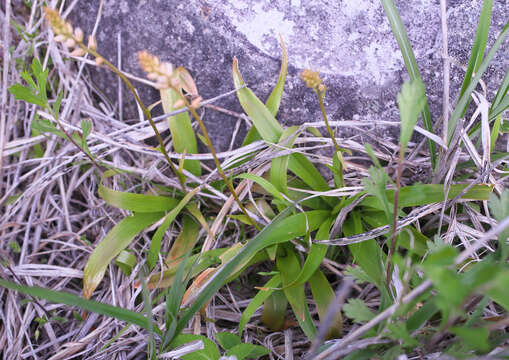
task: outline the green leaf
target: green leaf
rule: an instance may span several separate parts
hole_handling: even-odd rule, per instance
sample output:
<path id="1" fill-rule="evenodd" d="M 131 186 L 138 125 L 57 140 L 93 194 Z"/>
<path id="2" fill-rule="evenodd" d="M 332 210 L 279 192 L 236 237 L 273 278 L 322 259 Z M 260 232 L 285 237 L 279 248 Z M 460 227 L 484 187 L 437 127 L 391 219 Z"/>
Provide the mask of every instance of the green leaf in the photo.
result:
<path id="1" fill-rule="evenodd" d="M 302 269 L 291 283 L 287 286 L 289 287 L 297 285 L 301 285 L 308 281 L 313 275 L 319 267 L 326 254 L 328 247 L 327 245 L 317 243 L 313 243 L 310 249 L 304 265 Z M 328 219 L 322 223 L 316 235 L 316 240 L 325 240 L 329 238 L 329 231 L 333 221 L 332 219 Z"/>
<path id="2" fill-rule="evenodd" d="M 283 328 L 285 319 L 288 302 L 285 293 L 281 290 L 277 290 L 272 292 L 270 296 L 264 301 L 262 316 L 262 321 L 267 327 L 273 331 L 278 331 Z"/>
<path id="3" fill-rule="evenodd" d="M 451 327 L 450 331 L 457 336 L 463 340 L 462 343 L 470 348 L 474 349 L 478 351 L 485 352 L 490 351 L 491 347 L 489 339 L 489 330 L 485 328 L 477 327 L 479 328 L 457 327 Z"/>
<path id="4" fill-rule="evenodd" d="M 109 263 L 114 258 L 124 249 L 128 246 L 135 236 L 150 225 L 154 223 L 165 215 L 161 211 L 154 213 L 136 213 L 132 216 L 128 216 L 113 227 L 95 249 L 90 256 L 85 267 L 83 275 L 83 294 L 84 298 L 89 298 L 102 279 Z"/>
<path id="5" fill-rule="evenodd" d="M 382 251 L 375 239 L 364 241 L 359 243 L 348 245 L 349 250 L 351 251 L 355 261 L 364 271 L 370 278 L 372 283 L 374 283 L 380 288 L 384 287 L 384 271 L 382 257 Z M 350 236 L 361 233 L 364 231 L 361 220 L 360 214 L 355 210 L 347 219 L 343 225 L 343 229 L 345 236 Z"/>
<path id="6" fill-rule="evenodd" d="M 460 99 L 464 94 L 471 83 L 473 74 L 477 72 L 483 59 L 487 44 L 492 11 L 492 0 L 484 0 L 483 6 L 479 20 L 476 35 L 473 44 L 466 72 L 463 81 L 459 96 Z M 468 102 L 464 108 L 461 116 L 464 116 L 468 105 Z"/>
<path id="7" fill-rule="evenodd" d="M 393 0 L 381 0 L 392 29 L 394 35 L 397 41 L 405 63 L 411 81 L 421 78 L 416 59 L 414 54 L 407 34 L 400 16 Z M 433 125 L 427 101 L 426 98 L 422 115 L 424 126 L 427 131 L 433 132 Z M 432 167 L 434 168 L 436 164 L 436 156 L 435 145 L 433 141 L 427 138 L 428 146 L 430 151 Z"/>
<path id="8" fill-rule="evenodd" d="M 131 253 L 132 252 L 126 250 L 122 250 L 118 256 L 115 261 L 116 265 L 120 268 L 125 275 L 128 276 L 131 274 L 132 270 L 136 265 L 137 261 L 135 255 Z"/>
<path id="9" fill-rule="evenodd" d="M 162 237 L 169 227 L 170 225 L 180 212 L 194 196 L 200 189 L 200 187 L 198 187 L 187 193 L 184 197 L 165 217 L 163 223 L 159 227 L 154 235 L 153 235 L 149 251 L 147 257 L 147 263 L 151 271 L 155 265 L 157 261 L 161 246 Z"/>
<path id="10" fill-rule="evenodd" d="M 286 286 L 292 282 L 294 274 L 299 273 L 301 269 L 299 260 L 292 246 L 286 244 L 278 248 L 278 254 L 276 259 L 276 263 L 280 272 L 283 285 L 283 290 L 302 329 L 310 341 L 316 336 L 316 329 L 311 318 L 306 300 L 304 285 L 288 287 Z"/>
<path id="11" fill-rule="evenodd" d="M 490 137 L 490 147 L 492 154 L 494 151 L 496 142 L 500 133 L 501 116 L 500 115 L 496 117 L 493 125 Z"/>
<path id="12" fill-rule="evenodd" d="M 262 356 L 268 355 L 270 352 L 268 349 L 262 346 L 253 344 L 243 343 L 244 344 L 239 344 L 235 346 L 227 351 L 226 356 L 235 356 L 238 360 L 242 360 L 247 358 L 252 359 L 256 359 Z"/>
<path id="13" fill-rule="evenodd" d="M 228 332 L 220 332 L 215 335 L 217 343 L 225 350 L 227 350 L 239 344 L 241 344 L 241 339 L 238 335 Z"/>
<path id="14" fill-rule="evenodd" d="M 233 77 L 235 88 L 243 88 L 236 91 L 241 105 L 246 113 L 251 119 L 261 137 L 266 141 L 272 143 L 277 143 L 283 131 L 283 129 L 269 110 L 256 96 L 249 88 L 245 87 L 245 83 L 239 71 L 237 59 L 233 58 Z"/>
<path id="15" fill-rule="evenodd" d="M 254 182 L 261 186 L 275 198 L 279 200 L 284 202 L 286 201 L 281 194 L 281 193 L 272 183 L 265 179 L 257 175 L 249 173 L 244 173 L 235 177 L 235 178 L 246 179 Z"/>
<path id="16" fill-rule="evenodd" d="M 104 315 L 133 324 L 145 329 L 148 329 L 148 324 L 147 320 L 142 314 L 122 308 L 90 300 L 84 299 L 76 295 L 61 291 L 57 291 L 36 287 L 21 285 L 0 279 L 0 286 L 25 294 L 46 300 L 53 303 L 64 304 L 71 306 L 77 306 L 84 310 Z"/>
<path id="17" fill-rule="evenodd" d="M 239 334 L 242 334 L 243 330 L 245 326 L 258 308 L 262 305 L 265 300 L 273 293 L 275 288 L 281 284 L 281 280 L 279 274 L 276 274 L 263 286 L 251 301 L 242 314 L 239 323 Z"/>
<path id="18" fill-rule="evenodd" d="M 180 153 L 193 154 L 198 153 L 197 141 L 188 112 L 183 112 L 167 118 L 172 138 L 173 146 L 176 152 Z M 167 113 L 177 110 L 173 105 L 180 97 L 176 91 L 170 88 L 166 89 L 160 90 L 160 94 L 164 111 Z M 196 176 L 201 176 L 201 171 L 200 162 L 197 160 L 184 160 L 184 168 Z"/>
<path id="19" fill-rule="evenodd" d="M 450 142 L 454 133 L 458 121 L 462 116 L 463 112 L 467 105 L 470 100 L 471 95 L 484 73 L 490 64 L 498 49 L 501 45 L 505 39 L 509 31 L 509 22 L 507 22 L 498 37 L 490 50 L 480 65 L 474 77 L 458 100 L 455 108 L 453 112 L 449 121 L 448 142 Z"/>
<path id="20" fill-rule="evenodd" d="M 366 305 L 363 300 L 356 298 L 351 298 L 347 303 L 343 305 L 343 311 L 346 316 L 351 319 L 356 323 L 363 323 L 369 321 L 376 316 Z"/>
<path id="21" fill-rule="evenodd" d="M 388 323 L 387 327 L 391 333 L 390 333 L 389 337 L 397 341 L 402 342 L 403 347 L 410 348 L 414 349 L 420 346 L 420 342 L 414 339 L 407 329 L 406 324 L 402 322 L 397 322 L 395 323 Z"/>
<path id="22" fill-rule="evenodd" d="M 505 188 L 499 198 L 496 194 L 491 194 L 489 201 L 489 207 L 491 211 L 492 216 L 499 222 L 500 222 L 509 216 L 509 190 Z M 506 259 L 509 254 L 509 247 L 507 244 L 507 240 L 509 237 L 509 229 L 507 228 L 499 233 L 498 237 L 502 259 Z"/>
<path id="23" fill-rule="evenodd" d="M 344 273 L 345 275 L 350 276 L 354 278 L 356 283 L 358 284 L 367 283 L 371 282 L 372 280 L 360 266 L 354 266 L 348 265 Z"/>
<path id="24" fill-rule="evenodd" d="M 284 89 L 287 70 L 288 65 L 286 48 L 284 43 L 282 37 L 280 37 L 280 41 L 282 50 L 282 59 L 280 72 L 277 84 L 276 85 L 269 96 L 266 102 L 266 106 L 267 108 L 273 116 L 277 116 L 276 115 L 279 109 L 280 104 Z"/>
<path id="25" fill-rule="evenodd" d="M 118 174 L 112 170 L 107 170 L 104 174 L 99 186 L 98 193 L 105 202 L 110 205 L 119 208 L 132 211 L 149 213 L 154 212 L 158 212 L 170 210 L 176 207 L 179 203 L 178 199 L 162 196 L 137 194 L 113 190 L 103 185 L 103 180 L 107 178 Z"/>
<path id="26" fill-rule="evenodd" d="M 287 173 L 289 159 L 290 155 L 275 157 L 271 162 L 270 175 L 270 180 L 273 185 L 281 192 L 288 195 L 287 180 Z M 292 147 L 297 135 L 297 130 L 300 129 L 296 126 L 292 126 L 284 130 L 279 142 L 283 147 L 288 148 Z"/>
<path id="27" fill-rule="evenodd" d="M 221 267 L 214 275 L 213 279 L 209 280 L 202 289 L 188 310 L 184 312 L 179 322 L 178 331 L 185 327 L 196 311 L 201 308 L 226 281 L 239 265 L 245 263 L 246 259 L 250 259 L 263 249 L 274 244 L 286 242 L 298 236 L 302 236 L 316 229 L 328 216 L 330 212 L 324 211 L 311 211 L 290 216 L 293 207 L 290 206 L 275 217 L 269 225 L 268 225 L 244 246 L 235 257 Z"/>
<path id="28" fill-rule="evenodd" d="M 329 282 L 323 273 L 318 268 L 309 280 L 310 287 L 319 317 L 322 322 L 325 321 L 330 306 L 335 300 L 335 294 Z M 341 335 L 343 322 L 342 321 L 341 309 L 337 308 L 334 319 L 328 332 L 328 338 L 339 338 Z"/>
<path id="29" fill-rule="evenodd" d="M 24 86 L 20 84 L 15 84 L 10 86 L 8 90 L 14 96 L 16 100 L 22 100 L 27 102 L 33 104 L 40 106 L 41 108 L 45 108 L 47 104 L 38 94 L 34 93 L 32 89 Z"/>
<path id="30" fill-rule="evenodd" d="M 397 99 L 400 112 L 401 123 L 400 144 L 401 151 L 400 154 L 400 158 L 403 158 L 409 141 L 410 141 L 412 135 L 420 114 L 424 109 L 426 102 L 425 87 L 421 80 L 418 78 L 412 81 L 404 83 L 401 90 L 398 94 Z"/>
<path id="31" fill-rule="evenodd" d="M 200 232 L 200 227 L 189 215 L 184 215 L 182 218 L 182 229 L 181 231 L 175 240 L 165 261 L 169 264 L 178 259 L 194 248 L 194 246 L 198 240 L 199 230 Z"/>
<path id="32" fill-rule="evenodd" d="M 171 344 L 173 348 L 175 348 L 197 340 L 201 340 L 204 345 L 204 349 L 193 352 L 180 357 L 183 360 L 217 360 L 221 357 L 216 345 L 211 340 L 204 336 L 191 334 L 181 334 L 175 338 Z"/>

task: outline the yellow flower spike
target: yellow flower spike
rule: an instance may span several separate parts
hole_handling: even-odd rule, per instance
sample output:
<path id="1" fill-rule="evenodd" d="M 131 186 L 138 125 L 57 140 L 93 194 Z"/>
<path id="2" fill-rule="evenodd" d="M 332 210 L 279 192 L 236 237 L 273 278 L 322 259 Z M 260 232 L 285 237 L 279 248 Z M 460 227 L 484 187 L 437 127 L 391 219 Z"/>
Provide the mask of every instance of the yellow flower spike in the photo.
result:
<path id="1" fill-rule="evenodd" d="M 321 84 L 322 86 L 322 80 L 319 76 L 319 74 L 317 71 L 313 71 L 309 69 L 306 69 L 302 71 L 301 75 L 301 79 L 305 82 L 306 86 L 313 89 L 317 89 Z"/>

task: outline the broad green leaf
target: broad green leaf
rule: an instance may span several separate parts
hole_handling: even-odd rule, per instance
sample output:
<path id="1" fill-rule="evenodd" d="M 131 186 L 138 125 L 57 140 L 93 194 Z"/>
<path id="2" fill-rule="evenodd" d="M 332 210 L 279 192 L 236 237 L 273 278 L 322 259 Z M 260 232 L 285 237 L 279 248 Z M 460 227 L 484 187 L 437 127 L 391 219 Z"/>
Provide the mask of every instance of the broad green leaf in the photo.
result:
<path id="1" fill-rule="evenodd" d="M 278 81 L 276 85 L 269 96 L 266 102 L 266 106 L 270 113 L 275 117 L 279 109 L 280 104 L 284 89 L 285 80 L 287 72 L 287 54 L 285 45 L 281 36 L 280 41 L 281 41 L 282 53 L 282 59 L 281 68 Z M 254 125 L 249 130 L 243 142 L 242 146 L 245 146 L 255 141 L 262 139 Z"/>
<path id="2" fill-rule="evenodd" d="M 165 213 L 159 212 L 152 213 L 136 213 L 132 216 L 128 216 L 114 226 L 97 246 L 90 256 L 85 267 L 83 275 L 83 298 L 89 298 L 102 279 L 109 263 L 114 258 L 124 249 L 128 246 L 133 239 L 137 235 L 143 230 L 163 217 Z"/>
<path id="3" fill-rule="evenodd" d="M 283 290 L 286 297 L 291 306 L 300 326 L 310 341 L 316 336 L 316 330 L 309 312 L 306 300 L 304 285 L 288 287 L 286 286 L 292 282 L 294 274 L 299 273 L 301 269 L 299 259 L 292 246 L 286 244 L 278 248 L 278 254 L 276 259 L 276 263 L 280 273 L 283 286 Z"/>
<path id="4" fill-rule="evenodd" d="M 181 231 L 175 240 L 167 257 L 166 262 L 170 264 L 180 258 L 185 254 L 192 249 L 198 240 L 198 238 L 200 227 L 190 216 L 184 215 L 182 219 L 182 229 Z"/>
<path id="5" fill-rule="evenodd" d="M 489 340 L 489 329 L 481 327 L 473 328 L 455 326 L 451 327 L 450 331 L 457 336 L 462 339 L 462 343 L 471 349 L 474 349 L 478 351 L 485 352 L 489 351 L 492 347 Z"/>
<path id="6" fill-rule="evenodd" d="M 392 29 L 394 35 L 397 41 L 405 63 L 411 81 L 421 78 L 416 59 L 414 54 L 407 34 L 400 16 L 393 0 L 381 0 Z M 427 98 L 422 115 L 424 126 L 427 131 L 433 132 L 433 125 L 427 101 Z M 432 167 L 434 168 L 436 164 L 436 160 L 435 145 L 433 141 L 429 139 L 427 139 L 431 159 Z"/>
<path id="7" fill-rule="evenodd" d="M 311 290 L 319 317 L 322 322 L 325 321 L 330 306 L 335 300 L 335 294 L 329 282 L 323 273 L 318 268 L 309 280 Z M 341 336 L 342 328 L 342 320 L 341 309 L 337 308 L 334 319 L 328 332 L 328 338 L 338 338 Z"/>
<path id="8" fill-rule="evenodd" d="M 355 261 L 379 288 L 379 289 L 383 287 L 385 282 L 384 278 L 383 258 L 381 249 L 375 239 L 370 240 L 348 245 L 349 250 L 351 251 Z M 354 210 L 343 225 L 343 229 L 345 236 L 350 236 L 361 233 L 365 230 L 362 225 L 360 213 Z"/>
<path id="9" fill-rule="evenodd" d="M 404 154 L 409 141 L 410 141 L 412 135 L 420 114 L 423 110 L 426 102 L 425 87 L 421 80 L 418 78 L 410 82 L 405 82 L 402 87 L 401 91 L 398 93 L 397 97 L 401 121 L 400 146 L 401 151 L 400 154 L 400 159 L 404 158 Z"/>
<path id="10" fill-rule="evenodd" d="M 238 360 L 242 360 L 247 358 L 250 359 L 257 359 L 270 353 L 268 349 L 260 345 L 256 345 L 247 343 L 243 343 L 235 346 L 227 351 L 225 355 L 228 356 L 234 356 Z"/>
<path id="11" fill-rule="evenodd" d="M 492 153 L 495 146 L 496 142 L 500 133 L 501 116 L 500 115 L 496 117 L 494 122 L 493 125 L 490 137 L 490 147 Z"/>
<path id="12" fill-rule="evenodd" d="M 290 155 L 275 157 L 271 162 L 270 175 L 270 181 L 278 190 L 286 195 L 288 195 L 287 181 L 288 165 Z M 279 142 L 280 144 L 287 143 L 283 146 L 286 148 L 291 148 L 296 137 L 297 126 L 293 126 L 295 127 L 290 127 L 284 130 Z"/>
<path id="13" fill-rule="evenodd" d="M 283 328 L 285 319 L 288 302 L 285 293 L 281 290 L 274 290 L 271 294 L 264 302 L 262 316 L 262 321 L 267 327 L 273 331 L 278 331 Z"/>
<path id="14" fill-rule="evenodd" d="M 204 349 L 195 351 L 191 353 L 178 357 L 184 360 L 218 360 L 220 357 L 219 349 L 218 351 L 216 344 L 206 337 L 205 336 L 190 334 L 180 334 L 172 341 L 171 346 L 175 348 L 197 340 L 201 340 L 204 345 Z"/>
<path id="15" fill-rule="evenodd" d="M 115 261 L 116 265 L 120 268 L 125 275 L 128 276 L 131 274 L 132 270 L 136 265 L 137 261 L 135 255 L 131 253 L 132 252 L 126 250 L 122 250 L 118 256 Z"/>
<path id="16" fill-rule="evenodd" d="M 196 137 L 194 132 L 188 112 L 183 112 L 167 118 L 172 138 L 173 147 L 176 152 L 186 154 L 194 154 L 198 153 Z M 164 111 L 167 113 L 177 110 L 173 105 L 180 98 L 177 92 L 171 88 L 160 90 L 160 94 Z M 184 160 L 184 168 L 196 176 L 201 176 L 201 171 L 200 162 L 197 160 Z"/>
<path id="17" fill-rule="evenodd" d="M 200 186 L 191 191 L 186 194 L 183 199 L 179 202 L 177 206 L 172 209 L 165 217 L 163 223 L 159 227 L 153 236 L 151 242 L 149 251 L 147 257 L 147 263 L 151 271 L 156 264 L 158 257 L 160 251 L 162 238 L 170 225 L 180 212 L 194 196 L 200 189 Z"/>
<path id="18" fill-rule="evenodd" d="M 21 285 L 0 279 L 0 286 L 25 294 L 46 300 L 53 303 L 64 304 L 71 306 L 77 306 L 84 310 L 104 315 L 133 324 L 145 329 L 148 329 L 148 324 L 147 320 L 142 314 L 122 308 L 86 299 L 76 295 L 61 291 L 57 291 L 36 287 Z"/>
<path id="19" fill-rule="evenodd" d="M 256 129 L 262 138 L 266 141 L 272 143 L 277 143 L 283 131 L 283 129 L 269 110 L 256 96 L 249 88 L 245 87 L 241 89 L 237 90 L 237 95 L 242 106 L 247 115 L 251 118 Z M 235 57 L 233 60 L 233 77 L 235 88 L 239 88 L 246 85 L 238 69 L 238 62 Z"/>
<path id="20" fill-rule="evenodd" d="M 489 207 L 491 211 L 492 216 L 499 222 L 500 222 L 509 216 L 509 190 L 505 188 L 499 198 L 496 194 L 491 194 L 489 202 Z M 501 255 L 501 259 L 506 259 L 509 254 L 509 247 L 507 244 L 507 240 L 509 237 L 509 229 L 507 228 L 500 232 L 498 238 L 500 247 Z"/>
<path id="21" fill-rule="evenodd" d="M 263 286 L 251 301 L 242 314 L 239 323 L 239 334 L 243 334 L 242 333 L 245 326 L 248 322 L 255 312 L 263 303 L 274 291 L 276 287 L 280 286 L 281 282 L 280 275 L 276 274 Z"/>
<path id="22" fill-rule="evenodd" d="M 220 332 L 215 335 L 215 336 L 217 343 L 225 350 L 227 350 L 241 343 L 241 339 L 238 335 L 228 332 Z"/>
<path id="23" fill-rule="evenodd" d="M 282 51 L 282 59 L 280 72 L 277 84 L 276 85 L 269 96 L 266 102 L 266 106 L 267 108 L 273 116 L 277 116 L 276 115 L 279 109 L 280 104 L 284 89 L 287 70 L 288 64 L 286 47 L 283 40 L 280 35 L 280 40 Z"/>
<path id="24" fill-rule="evenodd" d="M 343 305 L 343 311 L 346 316 L 351 319 L 356 323 L 360 323 L 367 322 L 376 316 L 366 305 L 363 300 L 356 298 L 351 298 L 347 303 Z"/>
<path id="25" fill-rule="evenodd" d="M 103 180 L 106 178 L 118 174 L 111 170 L 107 170 L 104 174 L 99 186 L 98 192 L 102 199 L 109 205 L 131 211 L 148 213 L 165 211 L 173 209 L 179 204 L 179 200 L 170 197 L 150 195 L 137 194 L 113 190 L 103 185 Z"/>
<path id="26" fill-rule="evenodd" d="M 291 283 L 287 285 L 289 287 L 303 284 L 308 281 L 309 278 L 313 276 L 313 275 L 319 267 L 327 252 L 328 246 L 324 244 L 313 243 L 310 249 L 304 265 L 302 269 Z M 327 240 L 329 237 L 329 231 L 331 226 L 333 222 L 333 219 L 328 219 L 322 223 L 319 228 L 316 235 L 316 240 Z"/>

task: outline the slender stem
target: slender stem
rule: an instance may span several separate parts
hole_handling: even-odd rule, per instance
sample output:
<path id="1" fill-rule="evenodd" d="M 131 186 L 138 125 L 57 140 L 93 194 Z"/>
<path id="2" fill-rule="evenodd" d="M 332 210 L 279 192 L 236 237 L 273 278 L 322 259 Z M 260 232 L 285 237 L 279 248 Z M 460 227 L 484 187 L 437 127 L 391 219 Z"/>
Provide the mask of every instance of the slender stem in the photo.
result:
<path id="1" fill-rule="evenodd" d="M 239 198 L 232 184 L 224 172 L 219 161 L 216 153 L 212 143 L 205 126 L 199 115 L 182 93 L 179 89 L 174 89 L 183 101 L 185 105 L 195 119 L 198 123 L 212 155 L 218 172 L 226 184 L 232 194 L 240 209 L 243 213 L 250 221 L 254 225 L 257 230 L 262 230 L 251 217 L 242 203 Z"/>
<path id="2" fill-rule="evenodd" d="M 81 48 L 86 51 L 93 55 L 94 57 L 103 59 L 105 65 L 112 71 L 121 78 L 121 79 L 127 86 L 134 96 L 137 102 L 141 108 L 143 112 L 147 118 L 153 130 L 160 145 L 161 151 L 163 154 L 173 172 L 177 177 L 181 186 L 183 192 L 186 192 L 185 181 L 185 177 L 172 162 L 164 146 L 163 140 L 153 120 L 149 110 L 145 106 L 139 97 L 131 83 L 124 74 L 123 74 L 111 63 L 94 50 L 90 49 L 82 43 L 77 43 Z"/>
<path id="3" fill-rule="evenodd" d="M 314 88 L 315 91 L 318 97 L 320 107 L 322 114 L 328 133 L 331 138 L 336 151 L 336 154 L 333 156 L 339 156 L 338 153 L 341 154 L 341 149 L 338 144 L 336 140 L 333 132 L 329 124 L 324 104 L 324 91 L 320 91 L 318 88 Z M 340 187 L 344 187 L 343 165 L 339 158 L 339 167 Z"/>
<path id="4" fill-rule="evenodd" d="M 400 156 L 398 162 L 396 181 L 396 186 L 394 196 L 393 219 L 392 230 L 391 243 L 387 257 L 387 262 L 386 283 L 389 290 L 390 290 L 390 283 L 392 268 L 391 258 L 396 249 L 397 241 L 397 235 L 396 231 L 398 215 L 399 194 L 400 190 L 401 183 L 401 179 L 403 167 L 403 159 L 404 153 L 402 148 L 400 148 Z"/>

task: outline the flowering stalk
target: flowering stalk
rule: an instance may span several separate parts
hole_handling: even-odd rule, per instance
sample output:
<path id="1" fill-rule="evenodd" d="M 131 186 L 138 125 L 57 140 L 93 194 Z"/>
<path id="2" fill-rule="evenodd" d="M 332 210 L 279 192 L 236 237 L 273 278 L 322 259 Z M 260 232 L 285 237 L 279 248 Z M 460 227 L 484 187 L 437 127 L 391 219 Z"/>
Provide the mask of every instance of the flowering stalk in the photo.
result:
<path id="1" fill-rule="evenodd" d="M 261 230 L 249 214 L 239 198 L 232 184 L 222 168 L 209 135 L 201 118 L 195 110 L 200 106 L 202 98 L 198 94 L 196 87 L 193 81 L 185 70 L 181 68 L 174 70 L 171 64 L 160 61 L 158 57 L 152 55 L 145 51 L 137 53 L 140 65 L 147 74 L 148 78 L 156 81 L 156 87 L 160 89 L 172 88 L 178 94 L 180 98 L 174 105 L 175 108 L 186 106 L 188 110 L 198 123 L 202 132 L 207 145 L 213 157 L 218 172 L 223 179 L 242 212 L 257 229 Z M 183 95 L 183 90 L 194 97 L 191 102 Z"/>
<path id="2" fill-rule="evenodd" d="M 343 168 L 342 157 L 342 150 L 339 146 L 336 140 L 333 132 L 329 124 L 324 104 L 324 97 L 326 89 L 325 85 L 322 82 L 322 80 L 319 76 L 318 72 L 307 69 L 301 73 L 301 79 L 305 82 L 306 86 L 313 89 L 317 95 L 319 102 L 321 111 L 328 133 L 331 138 L 336 152 L 335 155 L 339 157 L 339 167 L 338 172 L 340 180 L 340 187 L 344 186 Z"/>
<path id="3" fill-rule="evenodd" d="M 80 57 L 88 53 L 95 57 L 95 61 L 97 65 L 103 64 L 120 77 L 132 93 L 148 120 L 155 134 L 160 146 L 161 151 L 173 172 L 177 177 L 181 186 L 182 191 L 186 192 L 185 183 L 185 177 L 172 162 L 164 146 L 163 140 L 153 120 L 149 110 L 145 106 L 139 97 L 130 81 L 111 63 L 103 57 L 96 51 L 97 47 L 96 39 L 91 35 L 88 39 L 88 46 L 83 42 L 84 36 L 83 31 L 79 28 L 74 29 L 71 23 L 62 19 L 57 11 L 48 7 L 44 7 L 45 16 L 55 35 L 55 41 L 60 42 L 65 46 L 71 49 L 70 55 Z"/>

